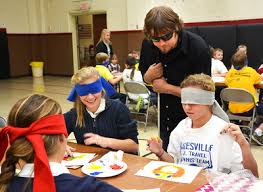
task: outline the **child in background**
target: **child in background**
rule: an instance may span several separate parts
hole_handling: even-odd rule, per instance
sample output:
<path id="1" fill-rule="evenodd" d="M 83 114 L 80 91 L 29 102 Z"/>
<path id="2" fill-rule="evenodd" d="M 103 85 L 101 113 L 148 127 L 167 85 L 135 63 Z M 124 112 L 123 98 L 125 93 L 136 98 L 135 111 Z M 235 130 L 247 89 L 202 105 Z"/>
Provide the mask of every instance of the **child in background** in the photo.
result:
<path id="1" fill-rule="evenodd" d="M 140 71 L 136 70 L 135 66 L 137 62 L 137 60 L 132 56 L 128 56 L 127 60 L 126 61 L 125 68 L 122 74 L 123 76 L 123 81 L 124 83 L 132 81 L 138 82 L 144 84 L 142 75 Z M 141 95 L 133 94 L 129 94 L 129 98 L 130 98 L 134 100 L 138 100 L 140 96 L 142 99 L 146 99 L 143 101 L 145 102 L 147 101 L 146 98 L 148 98 L 148 94 L 139 94 Z"/>
<path id="2" fill-rule="evenodd" d="M 111 60 L 110 65 L 109 63 L 108 68 L 113 75 L 118 74 L 122 71 L 121 70 L 119 63 L 118 65 L 118 58 L 116 54 L 113 54 Z"/>
<path id="3" fill-rule="evenodd" d="M 214 59 L 222 61 L 223 57 L 223 50 L 219 48 L 214 48 L 213 53 L 213 57 Z"/>
<path id="4" fill-rule="evenodd" d="M 103 77 L 113 85 L 117 84 L 118 83 L 122 80 L 122 75 L 117 75 L 113 76 L 107 67 L 109 63 L 109 56 L 105 53 L 101 52 L 96 54 L 96 63 L 97 63 L 95 67 L 99 72 L 102 77 Z"/>
<path id="5" fill-rule="evenodd" d="M 237 48 L 236 52 L 241 52 L 245 54 L 246 56 L 247 54 L 247 46 L 243 44 L 240 44 Z"/>
<path id="6" fill-rule="evenodd" d="M 212 57 L 213 56 L 211 59 L 211 71 L 212 77 L 225 77 L 228 71 L 223 62 L 222 63 L 223 55 L 223 50 L 219 48 L 214 48 L 216 49 L 213 49 Z"/>
<path id="7" fill-rule="evenodd" d="M 136 60 L 135 69 L 138 70 L 139 70 L 139 65 L 140 55 L 139 51 L 133 50 L 132 51 L 128 53 L 128 57 L 130 57 L 130 56 L 135 58 Z"/>
<path id="8" fill-rule="evenodd" d="M 230 69 L 225 78 L 225 83 L 228 87 L 233 88 L 242 88 L 246 90 L 251 93 L 254 97 L 256 103 L 259 101 L 257 96 L 257 92 L 254 86 L 255 85 L 260 83 L 262 79 L 262 77 L 252 68 L 247 66 L 246 64 L 247 58 L 246 54 L 243 52 L 238 51 L 233 55 L 231 59 L 231 63 L 234 67 Z M 242 115 L 246 115 L 251 116 L 253 112 L 254 103 L 236 103 L 230 102 L 229 105 L 229 109 L 231 113 Z"/>
<path id="9" fill-rule="evenodd" d="M 101 53 L 97 53 L 95 58 L 96 60 L 96 65 L 95 67 L 98 71 L 100 75 L 101 76 L 109 82 L 113 86 L 119 83 L 122 79 L 122 75 L 112 75 L 108 68 L 107 67 L 109 63 L 109 57 L 106 53 L 100 52 Z M 125 104 L 126 102 L 126 95 L 122 93 L 117 93 L 109 98 L 114 99 L 119 99 L 121 102 Z"/>
<path id="10" fill-rule="evenodd" d="M 188 117 L 181 121 L 171 133 L 167 152 L 164 151 L 161 140 L 152 139 L 148 140 L 148 149 L 157 155 L 160 160 L 177 163 L 203 167 L 203 168 L 221 172 L 234 172 L 245 168 L 251 170 L 254 175 L 258 176 L 257 164 L 251 152 L 249 143 L 247 142 L 238 125 L 227 123 L 228 117 L 218 104 L 214 98 L 215 86 L 213 80 L 208 75 L 202 74 L 196 74 L 188 76 L 181 84 L 181 101 L 185 112 Z"/>
<path id="11" fill-rule="evenodd" d="M 117 75 L 122 75 L 120 65 L 118 63 L 118 59 L 116 54 L 113 54 L 111 60 L 110 64 L 107 66 L 112 75 L 116 76 L 115 75 L 119 76 Z M 120 92 L 120 82 L 118 82 L 118 83 L 114 85 L 114 88 Z"/>
<path id="12" fill-rule="evenodd" d="M 243 44 L 242 44 L 238 46 L 236 50 L 236 52 L 242 53 L 246 55 L 246 58 L 247 56 L 247 46 Z M 247 66 L 248 64 L 248 59 L 247 57 L 245 63 Z"/>
<path id="13" fill-rule="evenodd" d="M 244 52 L 242 51 L 238 51 L 233 56 L 232 55 L 231 62 L 234 68 L 230 69 L 228 73 L 225 78 L 225 82 L 228 87 L 233 88 L 241 88 L 245 89 L 251 93 L 254 97 L 256 103 L 258 103 L 259 99 L 258 100 L 257 92 L 254 86 L 255 85 L 260 83 L 262 79 L 261 75 L 256 72 L 257 71 L 252 68 L 247 66 L 246 64 L 247 58 Z M 235 114 L 247 116 L 251 116 L 253 112 L 254 103 L 234 103 L 230 102 L 229 104 L 229 108 L 230 112 Z M 261 145 L 263 145 L 262 130 L 263 130 L 262 126 L 259 126 L 253 134 L 252 139 L 256 142 Z M 257 112 L 260 116 L 263 113 L 261 104 L 260 103 L 257 107 Z M 260 121 L 257 116 L 257 122 Z"/>

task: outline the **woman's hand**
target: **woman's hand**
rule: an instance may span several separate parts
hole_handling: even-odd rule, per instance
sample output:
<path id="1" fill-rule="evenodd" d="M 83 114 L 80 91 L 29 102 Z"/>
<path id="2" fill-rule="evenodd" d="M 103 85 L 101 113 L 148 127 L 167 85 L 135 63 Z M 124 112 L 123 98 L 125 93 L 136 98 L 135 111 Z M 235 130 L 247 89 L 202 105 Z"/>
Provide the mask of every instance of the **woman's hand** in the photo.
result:
<path id="1" fill-rule="evenodd" d="M 104 148 L 108 148 L 109 146 L 109 138 L 104 137 L 96 134 L 91 133 L 87 133 L 85 134 L 84 135 L 84 142 L 86 145 L 90 145 L 95 144 Z"/>
<path id="2" fill-rule="evenodd" d="M 224 127 L 220 133 L 227 133 L 231 135 L 237 143 L 241 146 L 248 144 L 248 143 L 243 134 L 241 131 L 240 127 L 239 126 L 232 123 L 227 124 L 225 127 Z"/>
<path id="3" fill-rule="evenodd" d="M 163 142 L 162 141 L 159 137 L 153 137 L 149 140 L 147 140 L 148 146 L 147 150 L 149 150 L 154 153 L 159 157 L 161 157 L 164 152 L 164 149 L 162 147 Z"/>
<path id="4" fill-rule="evenodd" d="M 77 150 L 76 149 L 72 147 L 71 147 L 68 145 L 66 145 L 66 152 L 65 156 L 71 156 L 72 157 L 73 156 L 73 152 Z"/>

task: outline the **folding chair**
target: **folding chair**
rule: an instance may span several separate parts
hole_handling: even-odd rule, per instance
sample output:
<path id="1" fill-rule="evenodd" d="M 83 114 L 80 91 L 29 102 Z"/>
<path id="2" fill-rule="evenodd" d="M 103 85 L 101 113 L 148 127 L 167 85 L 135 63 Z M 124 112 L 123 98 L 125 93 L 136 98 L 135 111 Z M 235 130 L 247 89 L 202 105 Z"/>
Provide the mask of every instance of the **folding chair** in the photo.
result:
<path id="1" fill-rule="evenodd" d="M 251 142 L 252 133 L 254 130 L 254 122 L 256 118 L 256 104 L 253 96 L 251 93 L 244 89 L 238 88 L 226 88 L 221 91 L 220 96 L 222 103 L 223 108 L 226 112 L 228 116 L 230 121 L 234 121 L 237 120 L 243 122 L 248 122 L 248 125 L 240 125 L 241 128 L 248 128 L 249 130 L 249 142 Z M 228 109 L 228 104 L 229 102 L 246 103 L 253 103 L 254 105 L 252 116 L 244 116 L 238 115 L 231 113 Z"/>
<path id="2" fill-rule="evenodd" d="M 4 118 L 0 116 L 0 128 L 2 128 L 6 126 L 7 124 L 5 118 Z"/>
<path id="3" fill-rule="evenodd" d="M 132 82 L 125 82 L 124 84 L 124 88 L 127 95 L 126 102 L 127 107 L 129 108 L 132 114 L 137 114 L 142 115 L 145 117 L 145 121 L 138 121 L 138 123 L 142 123 L 146 126 L 144 126 L 144 131 L 146 131 L 146 129 L 148 121 L 149 108 L 151 104 L 150 97 L 150 92 L 147 88 L 143 83 L 131 81 Z M 136 111 L 135 107 L 138 101 L 138 99 L 131 98 L 131 95 L 137 95 L 138 97 L 142 94 L 145 94 L 149 96 L 143 100 L 147 100 L 147 103 L 145 102 L 146 111 L 144 112 Z"/>

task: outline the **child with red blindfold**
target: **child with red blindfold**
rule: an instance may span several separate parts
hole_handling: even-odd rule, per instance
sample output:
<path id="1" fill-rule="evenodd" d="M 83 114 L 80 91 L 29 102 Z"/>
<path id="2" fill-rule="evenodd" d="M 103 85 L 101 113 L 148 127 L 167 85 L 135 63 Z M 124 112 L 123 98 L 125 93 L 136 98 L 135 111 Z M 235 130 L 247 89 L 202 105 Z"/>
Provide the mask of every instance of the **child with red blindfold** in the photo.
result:
<path id="1" fill-rule="evenodd" d="M 66 142 L 67 132 L 63 115 L 61 113 L 61 107 L 57 102 L 43 95 L 33 94 L 18 101 L 11 110 L 8 117 L 8 125 L 0 130 L 0 162 L 5 154 L 6 156 L 1 168 L 0 181 L 0 191 L 3 192 L 7 191 L 11 192 L 20 191 L 48 192 L 61 191 L 86 191 L 90 192 L 101 191 L 105 191 L 120 192 L 117 188 L 88 176 L 84 177 L 79 177 L 71 175 L 67 168 L 62 165 L 61 162 L 64 156 L 66 148 Z M 22 169 L 16 176 L 15 172 L 16 168 Z"/>

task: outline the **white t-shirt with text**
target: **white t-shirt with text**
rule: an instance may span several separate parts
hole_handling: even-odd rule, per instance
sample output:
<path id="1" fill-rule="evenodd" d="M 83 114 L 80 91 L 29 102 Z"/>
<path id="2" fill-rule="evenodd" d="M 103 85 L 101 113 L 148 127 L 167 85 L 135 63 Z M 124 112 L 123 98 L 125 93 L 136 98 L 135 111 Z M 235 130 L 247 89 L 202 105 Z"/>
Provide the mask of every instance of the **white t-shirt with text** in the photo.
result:
<path id="1" fill-rule="evenodd" d="M 228 169 L 232 172 L 243 169 L 242 160 L 242 153 L 240 147 L 229 134 L 220 134 L 220 132 L 227 123 L 223 120 L 216 116 L 212 115 L 211 119 L 201 128 L 192 128 L 192 120 L 188 117 L 181 121 L 177 126 L 171 133 L 167 152 L 174 157 L 174 162 L 180 164 L 184 164 L 202 167 L 205 169 L 209 169 L 217 171 Z"/>

